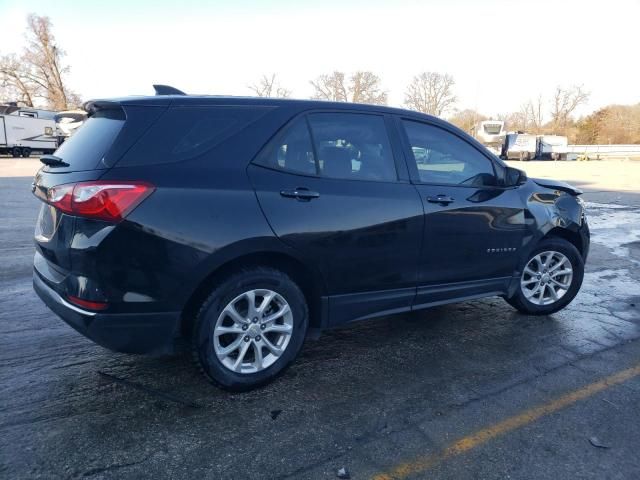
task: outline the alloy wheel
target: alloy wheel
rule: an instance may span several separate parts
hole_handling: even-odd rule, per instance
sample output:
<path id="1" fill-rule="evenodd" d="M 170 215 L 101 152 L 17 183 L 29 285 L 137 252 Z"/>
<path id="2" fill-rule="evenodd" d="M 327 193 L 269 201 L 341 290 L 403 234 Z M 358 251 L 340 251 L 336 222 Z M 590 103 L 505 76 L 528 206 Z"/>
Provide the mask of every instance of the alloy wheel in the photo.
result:
<path id="1" fill-rule="evenodd" d="M 537 254 L 528 262 L 523 271 L 521 278 L 521 289 L 526 299 L 530 302 L 537 305 L 549 305 L 555 303 L 563 297 L 571 286 L 573 278 L 573 270 L 570 260 L 562 253 L 555 251 L 545 251 Z"/>
<path id="2" fill-rule="evenodd" d="M 280 294 L 268 289 L 254 289 L 243 293 L 229 302 L 219 315 L 212 333 L 214 350 L 219 361 L 228 369 L 234 372 L 243 374 L 259 372 L 271 366 L 283 354 L 290 342 L 293 330 L 293 314 L 288 303 Z"/>

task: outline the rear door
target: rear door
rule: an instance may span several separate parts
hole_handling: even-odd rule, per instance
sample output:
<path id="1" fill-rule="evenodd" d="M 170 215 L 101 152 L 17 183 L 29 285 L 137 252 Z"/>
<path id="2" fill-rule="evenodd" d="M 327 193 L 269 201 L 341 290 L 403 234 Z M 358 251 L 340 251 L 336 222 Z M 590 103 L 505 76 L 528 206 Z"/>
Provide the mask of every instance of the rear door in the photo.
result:
<path id="1" fill-rule="evenodd" d="M 414 187 L 407 181 L 406 166 L 396 161 L 399 152 L 394 152 L 388 136 L 387 119 L 382 115 L 345 112 L 322 112 L 297 117 L 268 145 L 249 168 L 249 174 L 262 208 L 276 235 L 299 252 L 322 273 L 330 298 L 330 314 L 334 323 L 371 316 L 381 311 L 390 312 L 409 308 L 415 293 L 417 264 L 422 238 L 423 217 L 421 201 Z M 397 166 L 405 168 L 398 177 Z"/>
<path id="2" fill-rule="evenodd" d="M 501 293 L 508 283 L 517 266 L 519 248 L 522 244 L 525 231 L 525 218 L 524 203 L 516 189 L 501 187 L 494 162 L 465 138 L 439 126 L 410 119 L 402 119 L 397 122 L 403 133 L 410 173 L 423 201 L 425 221 L 423 249 L 419 264 L 417 305 L 492 292 Z"/>

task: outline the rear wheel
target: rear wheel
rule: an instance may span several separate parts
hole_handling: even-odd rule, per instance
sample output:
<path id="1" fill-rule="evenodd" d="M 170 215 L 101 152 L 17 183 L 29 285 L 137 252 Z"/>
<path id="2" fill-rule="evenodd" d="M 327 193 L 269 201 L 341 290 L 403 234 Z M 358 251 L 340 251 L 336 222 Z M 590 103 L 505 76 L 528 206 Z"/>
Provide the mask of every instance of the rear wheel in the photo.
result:
<path id="1" fill-rule="evenodd" d="M 569 304 L 577 294 L 583 281 L 584 269 L 584 263 L 582 257 L 573 244 L 561 238 L 549 238 L 542 241 L 531 253 L 524 264 L 517 290 L 512 297 L 506 299 L 512 306 L 524 313 L 534 315 L 547 315 L 557 312 Z"/>
<path id="2" fill-rule="evenodd" d="M 18 147 L 14 147 L 12 150 L 12 155 L 14 158 L 18 158 L 21 156 L 22 150 L 22 149 Z"/>
<path id="3" fill-rule="evenodd" d="M 204 375 L 212 382 L 223 388 L 234 391 L 245 391 L 267 383 L 283 372 L 293 361 L 301 349 L 306 333 L 308 322 L 308 311 L 304 295 L 300 289 L 285 273 L 269 268 L 256 268 L 242 271 L 230 277 L 213 290 L 199 311 L 194 329 L 192 346 L 194 357 Z"/>
<path id="4" fill-rule="evenodd" d="M 22 149 L 22 156 L 23 158 L 27 158 L 30 157 L 31 153 L 31 149 L 27 147 L 26 147 Z"/>

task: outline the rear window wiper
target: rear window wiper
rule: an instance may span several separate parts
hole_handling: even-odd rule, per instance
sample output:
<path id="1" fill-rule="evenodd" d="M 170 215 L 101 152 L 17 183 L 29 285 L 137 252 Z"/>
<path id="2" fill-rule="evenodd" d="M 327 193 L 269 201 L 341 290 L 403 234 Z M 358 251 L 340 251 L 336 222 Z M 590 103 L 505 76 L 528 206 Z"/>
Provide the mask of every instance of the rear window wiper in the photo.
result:
<path id="1" fill-rule="evenodd" d="M 66 162 L 61 158 L 57 156 L 50 154 L 45 154 L 40 157 L 40 161 L 45 165 L 54 167 L 56 166 L 67 167 L 71 165 Z"/>

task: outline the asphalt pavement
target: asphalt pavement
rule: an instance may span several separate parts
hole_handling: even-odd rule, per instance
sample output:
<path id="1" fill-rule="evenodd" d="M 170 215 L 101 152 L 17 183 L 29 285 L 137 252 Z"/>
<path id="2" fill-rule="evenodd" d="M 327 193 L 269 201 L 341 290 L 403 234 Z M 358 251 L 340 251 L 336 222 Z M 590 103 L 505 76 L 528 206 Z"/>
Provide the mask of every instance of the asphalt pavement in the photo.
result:
<path id="1" fill-rule="evenodd" d="M 319 340 L 308 342 L 293 367 L 274 383 L 251 393 L 231 394 L 211 386 L 195 371 L 187 355 L 153 357 L 116 354 L 93 344 L 55 317 L 39 300 L 31 288 L 33 227 L 39 206 L 29 189 L 30 176 L 0 177 L 0 479 L 63 478 L 118 479 L 148 478 L 249 479 L 334 479 L 342 468 L 354 479 L 554 479 L 563 478 L 640 479 L 640 193 L 603 188 L 585 194 L 594 238 L 582 290 L 568 309 L 548 317 L 531 317 L 519 314 L 499 298 L 456 304 L 357 324 L 323 334 Z"/>

